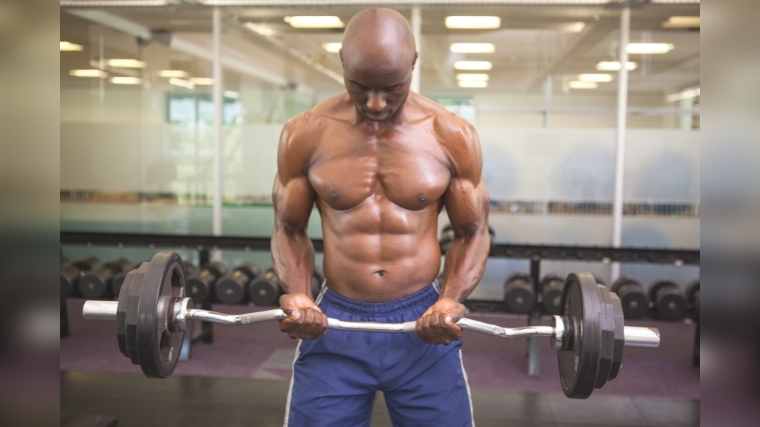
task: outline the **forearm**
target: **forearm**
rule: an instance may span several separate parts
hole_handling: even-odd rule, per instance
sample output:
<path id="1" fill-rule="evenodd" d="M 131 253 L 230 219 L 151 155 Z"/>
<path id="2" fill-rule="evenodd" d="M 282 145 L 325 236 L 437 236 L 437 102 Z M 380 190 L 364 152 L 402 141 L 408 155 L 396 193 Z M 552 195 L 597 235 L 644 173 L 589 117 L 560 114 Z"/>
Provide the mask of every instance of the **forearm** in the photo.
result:
<path id="1" fill-rule="evenodd" d="M 445 259 L 441 298 L 450 298 L 462 303 L 468 295 L 473 291 L 481 279 L 485 269 L 490 247 L 490 237 L 487 230 L 486 222 L 474 228 L 463 234 L 455 237 L 450 246 Z"/>
<path id="2" fill-rule="evenodd" d="M 272 238 L 271 243 L 273 266 L 285 291 L 289 293 L 303 293 L 311 297 L 311 285 L 314 263 L 314 251 L 312 243 L 305 230 L 296 230 L 282 226 L 276 226 Z"/>

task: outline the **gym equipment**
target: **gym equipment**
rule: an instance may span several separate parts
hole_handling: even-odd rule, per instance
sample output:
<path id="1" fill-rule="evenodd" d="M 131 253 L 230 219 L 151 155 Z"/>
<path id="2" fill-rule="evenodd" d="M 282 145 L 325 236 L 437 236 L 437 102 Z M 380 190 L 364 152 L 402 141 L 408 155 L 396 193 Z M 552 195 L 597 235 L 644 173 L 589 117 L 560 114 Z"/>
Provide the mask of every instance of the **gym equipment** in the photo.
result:
<path id="1" fill-rule="evenodd" d="M 96 299 L 110 297 L 111 281 L 115 274 L 122 272 L 129 271 L 133 269 L 131 262 L 124 258 L 120 258 L 107 263 L 99 268 L 88 271 L 82 274 L 78 281 L 77 287 L 81 296 L 90 299 Z"/>
<path id="2" fill-rule="evenodd" d="M 279 279 L 271 268 L 266 273 L 252 282 L 249 287 L 249 296 L 251 301 L 258 306 L 275 306 L 279 304 L 279 299 L 283 292 Z"/>
<path id="3" fill-rule="evenodd" d="M 219 278 L 227 274 L 228 269 L 224 263 L 216 261 L 205 264 L 202 269 L 189 277 L 187 281 L 187 288 L 188 296 L 196 303 L 200 303 L 210 299 L 213 291 L 213 287 Z"/>
<path id="4" fill-rule="evenodd" d="M 698 320 L 700 316 L 700 282 L 701 281 L 697 280 L 688 285 L 686 290 L 686 294 L 690 309 Z"/>
<path id="5" fill-rule="evenodd" d="M 321 291 L 322 286 L 325 280 L 325 277 L 322 268 L 315 265 L 312 277 L 311 285 L 311 289 L 312 297 L 316 300 L 318 296 Z"/>
<path id="6" fill-rule="evenodd" d="M 561 299 L 564 286 L 564 281 L 555 274 L 545 275 L 540 284 L 540 291 L 542 299 L 541 304 L 548 314 L 555 315 L 561 313 Z"/>
<path id="7" fill-rule="evenodd" d="M 279 309 L 236 315 L 230 315 L 204 310 L 194 309 L 190 298 L 185 297 L 185 273 L 178 254 L 161 251 L 153 259 L 128 274 L 117 301 L 86 301 L 83 308 L 83 319 L 98 321 L 117 321 L 117 339 L 121 353 L 140 366 L 146 377 L 167 378 L 173 371 L 177 362 L 181 343 L 190 319 L 229 325 L 243 325 L 283 319 L 287 316 Z M 589 397 L 594 388 L 599 388 L 616 377 L 621 366 L 624 346 L 655 348 L 659 346 L 660 338 L 657 329 L 637 327 L 625 327 L 620 300 L 605 287 L 597 285 L 591 273 L 570 273 L 566 280 L 561 301 L 561 315 L 553 316 L 551 326 L 532 326 L 516 328 L 505 328 L 465 318 L 456 322 L 461 328 L 484 334 L 508 339 L 515 338 L 548 337 L 558 353 L 559 368 L 562 386 L 566 396 L 580 399 Z M 336 330 L 399 333 L 412 333 L 416 331 L 416 321 L 398 323 L 354 322 L 328 319 L 328 328 Z"/>
<path id="8" fill-rule="evenodd" d="M 439 237 L 439 243 L 441 250 L 441 254 L 444 255 L 446 254 L 455 236 L 454 230 L 450 224 L 447 224 L 442 230 Z M 488 230 L 490 237 L 490 250 L 493 250 L 495 243 L 495 232 L 492 227 L 488 226 Z"/>
<path id="9" fill-rule="evenodd" d="M 261 272 L 260 268 L 254 262 L 248 262 L 238 266 L 230 273 L 224 276 L 218 280 L 214 288 L 217 301 L 227 304 L 243 304 L 246 298 L 246 292 L 251 281 L 260 276 Z"/>
<path id="10" fill-rule="evenodd" d="M 631 278 L 625 277 L 621 277 L 612 284 L 611 291 L 618 295 L 622 303 L 624 315 L 626 319 L 641 319 L 648 313 L 649 307 L 649 299 L 642 285 L 637 281 Z"/>
<path id="11" fill-rule="evenodd" d="M 504 303 L 508 311 L 514 313 L 527 313 L 535 306 L 536 298 L 533 279 L 530 275 L 519 273 L 515 273 L 508 277 L 505 283 L 504 294 Z"/>
<path id="12" fill-rule="evenodd" d="M 77 282 L 84 272 L 101 268 L 102 265 L 98 258 L 91 256 L 65 266 L 62 266 L 60 270 L 60 275 L 61 297 L 64 298 L 73 296 L 77 287 Z"/>
<path id="13" fill-rule="evenodd" d="M 688 311 L 688 302 L 686 297 L 683 292 L 679 289 L 678 285 L 671 281 L 661 280 L 653 283 L 648 290 L 649 298 L 653 302 L 654 308 L 658 318 L 665 320 L 675 321 L 683 319 L 686 315 Z"/>
<path id="14" fill-rule="evenodd" d="M 67 256 L 63 255 L 60 258 L 60 267 L 61 269 L 70 265 L 71 265 L 71 261 L 70 260 Z"/>

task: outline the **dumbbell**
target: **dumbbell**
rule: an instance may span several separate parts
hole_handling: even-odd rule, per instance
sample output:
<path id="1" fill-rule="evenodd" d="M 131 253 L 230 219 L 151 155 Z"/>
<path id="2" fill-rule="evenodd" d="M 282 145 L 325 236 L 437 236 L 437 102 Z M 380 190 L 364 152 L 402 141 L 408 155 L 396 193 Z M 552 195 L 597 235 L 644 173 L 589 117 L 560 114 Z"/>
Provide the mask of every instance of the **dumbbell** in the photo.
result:
<path id="1" fill-rule="evenodd" d="M 505 283 L 504 292 L 504 303 L 508 311 L 514 313 L 527 313 L 535 306 L 536 298 L 533 280 L 530 275 L 519 273 L 515 273 L 508 277 Z"/>
<path id="2" fill-rule="evenodd" d="M 91 256 L 61 267 L 60 274 L 61 297 L 63 298 L 73 296 L 77 288 L 78 281 L 83 274 L 88 271 L 101 268 L 102 264 L 97 257 Z"/>
<path id="3" fill-rule="evenodd" d="M 440 234 L 439 241 L 440 248 L 441 250 L 441 254 L 445 255 L 448 251 L 449 248 L 455 237 L 455 233 L 451 225 L 447 224 L 442 230 Z M 495 232 L 492 227 L 488 226 L 488 231 L 490 238 L 490 250 L 492 250 L 495 244 Z"/>
<path id="4" fill-rule="evenodd" d="M 312 277 L 311 286 L 311 291 L 313 299 L 316 300 L 318 296 L 321 291 L 325 278 L 322 268 L 315 265 Z"/>
<path id="5" fill-rule="evenodd" d="M 238 266 L 230 273 L 224 276 L 218 280 L 214 288 L 217 301 L 227 304 L 241 304 L 245 302 L 247 291 L 250 283 L 261 274 L 260 268 L 253 262 L 247 262 Z"/>
<path id="6" fill-rule="evenodd" d="M 133 270 L 133 265 L 126 258 L 120 258 L 109 262 L 99 268 L 88 271 L 82 274 L 78 281 L 78 289 L 81 296 L 90 299 L 108 298 L 111 294 L 111 281 L 115 274 L 122 272 Z"/>
<path id="7" fill-rule="evenodd" d="M 613 284 L 611 290 L 613 293 L 617 294 L 621 301 L 625 318 L 628 319 L 641 319 L 646 315 L 649 309 L 649 299 L 642 285 L 637 281 L 631 278 L 625 277 L 619 277 Z"/>
<path id="8" fill-rule="evenodd" d="M 648 293 L 650 299 L 653 303 L 655 311 L 659 319 L 674 321 L 680 320 L 684 318 L 688 311 L 688 302 L 686 297 L 683 292 L 679 289 L 678 285 L 671 281 L 662 280 L 654 282 L 650 287 Z"/>
<path id="9" fill-rule="evenodd" d="M 688 286 L 686 290 L 686 294 L 689 304 L 690 309 L 694 314 L 697 319 L 700 317 L 700 281 L 698 280 L 693 282 Z"/>
<path id="10" fill-rule="evenodd" d="M 60 258 L 60 268 L 63 269 L 63 268 L 68 266 L 71 265 L 71 261 L 70 260 L 67 256 L 63 255 Z"/>
<path id="11" fill-rule="evenodd" d="M 249 298 L 256 306 L 273 306 L 278 305 L 280 297 L 283 293 L 279 278 L 275 274 L 274 270 L 270 268 L 265 274 L 252 282 L 249 287 Z"/>
<path id="12" fill-rule="evenodd" d="M 226 265 L 222 262 L 218 261 L 212 261 L 203 266 L 201 270 L 189 276 L 187 280 L 188 295 L 194 302 L 199 303 L 209 300 L 213 292 L 213 287 L 219 278 L 227 274 L 228 270 Z"/>
<path id="13" fill-rule="evenodd" d="M 540 284 L 540 290 L 542 298 L 541 304 L 548 314 L 559 314 L 561 310 L 561 306 L 560 306 L 563 287 L 564 287 L 564 280 L 555 275 L 551 274 L 552 275 L 546 275 L 542 280 Z"/>
<path id="14" fill-rule="evenodd" d="M 165 378 L 172 374 L 178 362 L 181 345 L 190 320 L 197 320 L 228 325 L 243 325 L 285 319 L 285 313 L 280 309 L 235 315 L 231 315 L 193 308 L 192 300 L 186 297 L 185 277 L 179 254 L 163 252 L 128 274 L 117 301 L 87 301 L 83 308 L 83 319 L 116 322 L 117 339 L 121 353 L 141 368 L 146 377 Z M 578 399 L 588 398 L 595 388 L 600 388 L 619 374 L 625 346 L 656 348 L 661 341 L 657 329 L 625 326 L 620 300 L 605 287 L 598 285 L 590 273 L 574 272 L 567 277 L 563 290 L 560 315 L 553 316 L 551 326 L 532 326 L 516 328 L 506 328 L 464 318 L 456 322 L 460 328 L 505 339 L 521 338 L 548 337 L 553 348 L 557 350 L 561 384 L 566 396 Z M 354 322 L 328 318 L 328 329 L 385 333 L 416 333 L 416 321 L 400 323 Z"/>

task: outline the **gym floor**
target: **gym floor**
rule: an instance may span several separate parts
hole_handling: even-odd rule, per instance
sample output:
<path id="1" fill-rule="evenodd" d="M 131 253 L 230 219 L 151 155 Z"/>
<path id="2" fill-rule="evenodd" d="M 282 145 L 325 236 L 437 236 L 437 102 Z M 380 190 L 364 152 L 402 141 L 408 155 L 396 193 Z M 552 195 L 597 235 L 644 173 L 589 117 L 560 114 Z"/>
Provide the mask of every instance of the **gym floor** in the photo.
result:
<path id="1" fill-rule="evenodd" d="M 244 327 L 214 326 L 214 342 L 194 344 L 190 361 L 180 363 L 172 377 L 166 380 L 148 379 L 118 351 L 113 323 L 84 322 L 81 318 L 82 299 L 68 299 L 67 304 L 70 336 L 61 339 L 61 413 L 78 415 L 97 415 L 116 418 L 121 426 L 192 426 L 211 425 L 281 426 L 282 422 L 295 343 L 277 330 L 276 325 L 261 324 Z M 565 397 L 559 384 L 555 352 L 544 342 L 540 378 L 528 378 L 525 340 L 501 340 L 466 332 L 463 356 L 472 389 L 475 418 L 477 426 L 662 426 L 675 427 L 699 425 L 699 369 L 690 365 L 695 325 L 681 322 L 665 322 L 646 320 L 626 324 L 659 327 L 663 343 L 657 350 L 627 349 L 620 376 L 595 392 L 589 400 L 572 400 Z M 472 314 L 471 318 L 505 326 L 524 326 L 526 318 L 517 316 Z M 381 393 L 377 395 L 372 426 L 391 426 Z M 253 312 L 253 307 L 215 305 L 211 309 L 229 313 Z"/>

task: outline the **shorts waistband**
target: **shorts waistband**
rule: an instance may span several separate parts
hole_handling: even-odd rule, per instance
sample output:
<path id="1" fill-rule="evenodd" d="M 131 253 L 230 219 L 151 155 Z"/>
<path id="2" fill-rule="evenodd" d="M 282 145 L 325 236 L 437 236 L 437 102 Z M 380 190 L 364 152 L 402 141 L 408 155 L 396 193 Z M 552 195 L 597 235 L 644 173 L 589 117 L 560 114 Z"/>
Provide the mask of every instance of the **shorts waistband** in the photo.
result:
<path id="1" fill-rule="evenodd" d="M 439 293 L 435 282 L 410 295 L 397 300 L 380 303 L 373 303 L 354 300 L 340 295 L 329 289 L 325 290 L 321 301 L 343 311 L 358 315 L 369 316 L 380 316 L 396 314 L 419 306 L 423 304 L 430 305 L 438 299 Z"/>

